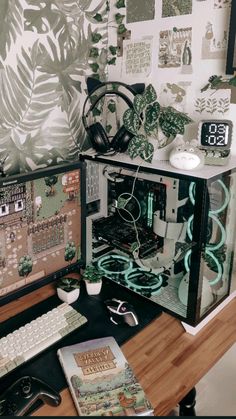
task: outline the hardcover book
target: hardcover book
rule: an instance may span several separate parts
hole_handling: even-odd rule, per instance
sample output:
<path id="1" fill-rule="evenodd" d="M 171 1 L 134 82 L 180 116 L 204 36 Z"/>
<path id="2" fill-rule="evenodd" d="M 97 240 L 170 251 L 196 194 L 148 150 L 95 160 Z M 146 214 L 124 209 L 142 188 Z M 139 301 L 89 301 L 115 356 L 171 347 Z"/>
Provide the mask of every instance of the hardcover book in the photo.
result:
<path id="1" fill-rule="evenodd" d="M 107 337 L 87 341 L 59 349 L 57 353 L 68 383 L 76 407 L 80 416 L 153 416 L 153 409 L 144 392 L 140 384 L 137 380 L 121 349 L 113 337 Z"/>

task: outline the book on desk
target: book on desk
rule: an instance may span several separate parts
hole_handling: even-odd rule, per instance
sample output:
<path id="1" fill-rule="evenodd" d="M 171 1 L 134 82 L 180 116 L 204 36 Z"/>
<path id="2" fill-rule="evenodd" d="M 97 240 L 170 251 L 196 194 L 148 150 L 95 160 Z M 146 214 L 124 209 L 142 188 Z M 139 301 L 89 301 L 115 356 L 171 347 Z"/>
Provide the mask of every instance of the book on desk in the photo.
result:
<path id="1" fill-rule="evenodd" d="M 113 337 L 106 337 L 91 340 L 62 348 L 57 351 L 58 357 L 67 380 L 70 391 L 79 415 L 84 416 L 153 416 L 153 409 L 145 394 L 143 389 L 134 374 L 121 349 Z"/>

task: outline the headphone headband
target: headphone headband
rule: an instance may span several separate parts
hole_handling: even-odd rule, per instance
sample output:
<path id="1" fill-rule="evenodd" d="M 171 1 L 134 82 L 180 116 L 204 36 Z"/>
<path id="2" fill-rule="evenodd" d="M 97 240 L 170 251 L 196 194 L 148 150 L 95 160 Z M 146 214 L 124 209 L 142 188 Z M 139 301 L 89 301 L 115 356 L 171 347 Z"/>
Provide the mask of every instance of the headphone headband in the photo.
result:
<path id="1" fill-rule="evenodd" d="M 96 105 L 100 100 L 100 99 L 108 94 L 116 94 L 116 95 L 121 97 L 127 104 L 131 109 L 133 105 L 132 102 L 125 94 L 114 89 L 114 85 L 125 87 L 133 96 L 136 96 L 139 91 L 142 92 L 144 89 L 145 85 L 142 83 L 131 86 L 128 85 L 122 82 L 116 81 L 108 81 L 106 82 L 100 82 L 90 91 L 85 100 L 83 107 L 82 115 L 82 119 L 85 129 L 88 129 L 88 127 L 86 119 L 91 111 L 93 110 Z M 108 85 L 112 85 L 112 89 L 109 90 L 109 89 L 99 95 L 86 113 L 85 115 L 85 110 L 87 103 L 93 94 L 98 90 L 103 87 Z M 89 81 L 93 79 L 92 78 L 88 78 L 87 81 L 87 85 Z"/>

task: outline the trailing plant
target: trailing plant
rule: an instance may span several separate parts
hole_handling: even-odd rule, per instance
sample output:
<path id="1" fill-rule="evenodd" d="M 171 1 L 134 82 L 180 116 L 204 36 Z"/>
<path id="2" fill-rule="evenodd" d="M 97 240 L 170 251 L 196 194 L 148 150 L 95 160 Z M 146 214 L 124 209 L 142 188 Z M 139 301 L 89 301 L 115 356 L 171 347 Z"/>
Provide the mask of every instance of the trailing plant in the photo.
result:
<path id="1" fill-rule="evenodd" d="M 74 278 L 66 277 L 68 278 L 63 278 L 58 281 L 57 284 L 57 288 L 63 289 L 64 291 L 69 292 L 73 291 L 75 289 L 80 288 L 80 284 L 78 280 Z"/>
<path id="2" fill-rule="evenodd" d="M 135 96 L 133 100 L 133 109 L 127 109 L 123 116 L 123 123 L 127 131 L 134 135 L 129 144 L 128 149 L 128 154 L 132 159 L 138 156 L 151 163 L 154 151 L 154 146 L 148 139 L 153 138 L 157 140 L 157 148 L 161 148 L 171 143 L 177 134 L 184 134 L 186 124 L 192 122 L 192 119 L 184 113 L 177 110 L 171 106 L 165 107 L 161 106 L 157 99 L 157 94 L 151 83 L 145 89 L 143 93 Z M 165 138 L 160 139 L 160 131 L 164 134 Z"/>
<path id="3" fill-rule="evenodd" d="M 95 267 L 94 265 L 87 265 L 83 273 L 83 278 L 90 283 L 96 283 L 101 282 L 103 276 L 103 272 Z"/>

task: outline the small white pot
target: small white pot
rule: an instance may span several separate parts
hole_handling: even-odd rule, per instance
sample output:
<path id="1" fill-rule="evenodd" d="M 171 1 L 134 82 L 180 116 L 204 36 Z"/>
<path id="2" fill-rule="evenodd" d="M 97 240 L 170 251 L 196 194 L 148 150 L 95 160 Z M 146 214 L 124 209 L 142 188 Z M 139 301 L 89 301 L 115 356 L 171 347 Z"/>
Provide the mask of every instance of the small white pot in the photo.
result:
<path id="1" fill-rule="evenodd" d="M 57 294 L 60 300 L 69 304 L 73 303 L 74 302 L 78 299 L 80 291 L 80 288 L 73 289 L 72 291 L 68 292 L 60 288 L 57 288 Z"/>
<path id="2" fill-rule="evenodd" d="M 95 283 L 91 283 L 87 281 L 85 281 L 86 287 L 86 288 L 88 295 L 96 295 L 100 293 L 102 285 L 102 281 Z"/>
<path id="3" fill-rule="evenodd" d="M 170 143 L 163 147 L 158 148 L 157 146 L 158 144 L 157 140 L 153 138 L 149 138 L 149 142 L 153 144 L 154 148 L 153 159 L 153 161 L 157 160 L 162 161 L 168 161 L 171 150 L 175 147 L 177 141 L 180 136 L 178 135 L 176 135 L 176 136 Z M 166 138 L 164 134 L 163 134 L 161 130 L 159 133 L 160 140 L 166 140 Z"/>

